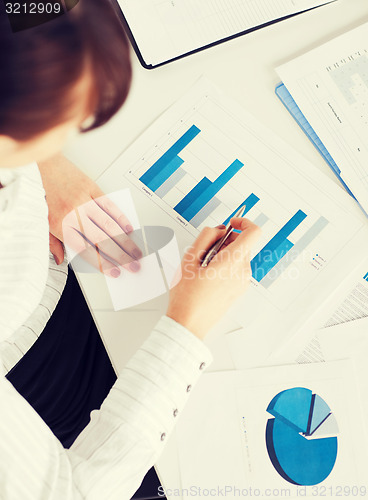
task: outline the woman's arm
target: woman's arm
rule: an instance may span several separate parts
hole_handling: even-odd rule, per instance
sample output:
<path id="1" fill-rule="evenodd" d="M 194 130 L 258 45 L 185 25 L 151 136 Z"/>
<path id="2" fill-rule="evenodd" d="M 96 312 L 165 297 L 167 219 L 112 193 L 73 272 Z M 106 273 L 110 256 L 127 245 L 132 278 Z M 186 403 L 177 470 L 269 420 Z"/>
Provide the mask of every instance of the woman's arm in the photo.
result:
<path id="1" fill-rule="evenodd" d="M 243 230 L 237 238 L 234 234 L 231 242 L 213 260 L 208 268 L 200 268 L 201 260 L 205 251 L 224 234 L 224 229 L 206 228 L 186 254 L 182 264 L 182 278 L 178 285 L 172 289 L 167 316 L 162 318 L 150 336 L 125 368 L 99 411 L 93 413 L 91 422 L 76 440 L 70 451 L 70 459 L 76 471 L 75 479 L 86 498 L 99 499 L 104 490 L 108 499 L 130 498 L 139 486 L 146 472 L 156 462 L 171 431 L 182 411 L 191 392 L 200 376 L 211 361 L 211 354 L 201 341 L 210 329 L 223 315 L 233 302 L 243 294 L 249 283 L 250 275 L 250 250 L 259 234 L 259 229 L 246 219 L 232 219 L 233 227 Z M 92 470 L 94 471 L 90 481 L 85 480 Z"/>
<path id="2" fill-rule="evenodd" d="M 233 219 L 233 225 L 244 231 L 216 256 L 207 268 L 200 268 L 201 258 L 206 250 L 224 233 L 224 229 L 205 229 L 183 259 L 182 279 L 172 291 L 168 313 L 170 317 L 163 317 L 146 341 L 124 369 L 100 409 L 92 413 L 91 421 L 69 450 L 64 450 L 51 432 L 29 405 L 22 399 L 5 379 L 0 380 L 0 395 L 3 409 L 0 413 L 0 469 L 2 473 L 0 496 L 5 499 L 32 498 L 59 498 L 64 500 L 77 498 L 119 500 L 131 498 L 148 470 L 156 461 L 196 382 L 211 358 L 207 349 L 200 340 L 225 312 L 232 302 L 244 292 L 249 282 L 250 274 L 249 254 L 251 246 L 258 235 L 258 229 L 251 223 L 242 219 Z"/>
<path id="3" fill-rule="evenodd" d="M 129 220 L 101 190 L 92 180 L 60 153 L 49 160 L 38 163 L 46 196 L 49 213 L 50 239 L 50 249 L 53 254 L 57 265 L 64 260 L 64 250 L 63 246 L 64 238 L 68 238 L 67 243 L 76 253 L 80 253 L 93 265 L 109 276 L 116 277 L 121 273 L 112 260 L 131 272 L 139 271 L 139 264 L 137 260 L 142 256 L 142 252 L 128 236 L 133 230 Z M 98 246 L 101 251 L 97 256 L 94 245 Z M 105 259 L 104 254 L 108 256 L 111 260 Z"/>
<path id="4" fill-rule="evenodd" d="M 92 412 L 90 422 L 69 450 L 65 450 L 31 406 L 17 394 L 12 385 L 4 378 L 0 376 L 0 397 L 2 402 L 0 416 L 0 469 L 1 473 L 0 496 L 3 500 L 54 499 L 66 500 L 77 499 L 115 500 L 129 500 L 138 488 L 145 474 L 156 462 L 200 375 L 212 359 L 205 345 L 189 331 L 169 318 L 163 316 L 149 337 L 124 369 L 100 409 Z"/>

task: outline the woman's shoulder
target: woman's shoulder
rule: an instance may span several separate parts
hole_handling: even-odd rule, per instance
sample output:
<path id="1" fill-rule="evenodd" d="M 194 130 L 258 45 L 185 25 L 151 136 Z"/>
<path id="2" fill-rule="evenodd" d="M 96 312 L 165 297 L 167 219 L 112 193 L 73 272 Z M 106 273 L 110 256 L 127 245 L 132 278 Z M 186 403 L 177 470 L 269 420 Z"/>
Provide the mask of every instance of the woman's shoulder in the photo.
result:
<path id="1" fill-rule="evenodd" d="M 0 273 L 2 285 L 0 292 L 0 342 L 16 331 L 30 315 L 39 303 L 45 288 L 48 270 L 48 258 L 49 236 L 48 213 L 41 177 L 36 163 L 22 167 L 13 169 L 0 169 L 0 181 L 4 187 L 0 191 Z"/>

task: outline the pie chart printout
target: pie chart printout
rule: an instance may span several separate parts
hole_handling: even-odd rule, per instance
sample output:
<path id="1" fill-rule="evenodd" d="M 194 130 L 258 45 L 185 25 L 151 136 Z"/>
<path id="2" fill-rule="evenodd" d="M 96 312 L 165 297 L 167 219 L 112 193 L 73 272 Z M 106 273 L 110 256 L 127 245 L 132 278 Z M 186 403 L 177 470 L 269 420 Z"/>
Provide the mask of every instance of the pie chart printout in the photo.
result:
<path id="1" fill-rule="evenodd" d="M 287 481 L 293 484 L 307 486 L 319 484 L 327 478 L 333 469 L 337 458 L 338 442 L 337 436 L 338 428 L 335 418 L 326 402 L 319 396 L 307 388 L 295 387 L 278 393 L 269 404 L 267 411 L 274 417 L 268 420 L 266 428 L 266 445 L 271 462 L 278 473 Z"/>

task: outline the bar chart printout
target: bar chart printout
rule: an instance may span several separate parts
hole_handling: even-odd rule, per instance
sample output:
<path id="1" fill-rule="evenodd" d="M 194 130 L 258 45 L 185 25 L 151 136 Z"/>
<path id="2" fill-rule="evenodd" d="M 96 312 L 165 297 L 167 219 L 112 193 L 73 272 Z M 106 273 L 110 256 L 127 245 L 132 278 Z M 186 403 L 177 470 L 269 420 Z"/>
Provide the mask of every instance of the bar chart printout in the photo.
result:
<path id="1" fill-rule="evenodd" d="M 222 224 L 241 205 L 246 205 L 246 217 L 263 229 L 251 255 L 252 273 L 251 285 L 246 301 L 240 301 L 232 310 L 232 320 L 247 329 L 246 339 L 240 331 L 231 333 L 228 338 L 235 365 L 240 368 L 261 364 L 265 358 L 279 351 L 321 307 L 351 273 L 351 254 L 357 263 L 364 262 L 368 240 L 366 221 L 352 199 L 316 169 L 301 155 L 281 141 L 237 104 L 228 99 L 204 80 L 169 109 L 124 152 L 98 181 L 105 190 L 120 184 L 130 189 L 143 221 L 169 227 L 177 233 L 181 252 L 192 243 L 202 227 Z"/>
<path id="2" fill-rule="evenodd" d="M 302 223 L 307 216 L 302 210 L 298 210 L 251 261 L 252 272 L 253 278 L 265 288 L 269 288 L 284 271 L 327 225 L 328 221 L 322 216 L 317 221 L 296 244 L 287 239 L 293 231 Z M 221 203 L 216 195 L 245 165 L 236 158 L 213 182 L 208 177 L 204 177 L 172 208 L 184 219 L 197 229 Z M 139 177 L 140 181 L 162 198 L 187 174 L 186 170 L 181 168 L 185 161 L 178 155 L 202 132 L 200 128 L 193 124 L 183 133 L 169 149 L 162 154 L 159 159 Z M 223 222 L 226 226 L 241 206 L 245 206 L 244 216 L 261 200 L 255 193 L 250 193 Z M 260 213 L 255 223 L 264 223 L 270 218 Z"/>
<path id="3" fill-rule="evenodd" d="M 307 216 L 302 210 L 298 210 L 268 242 L 256 256 L 251 260 L 252 277 L 267 290 L 328 225 L 328 221 L 321 215 L 297 242 L 290 241 L 289 237 L 294 230 L 304 221 Z M 245 165 L 240 161 L 236 159 L 212 181 L 207 176 L 200 179 L 194 186 L 175 206 L 170 205 L 179 215 L 197 229 L 216 209 L 221 203 L 220 199 L 216 196 L 234 177 Z M 190 171 L 191 167 L 188 163 L 187 169 L 182 168 L 184 161 L 179 155 L 201 132 L 200 128 L 193 124 L 182 134 L 170 148 L 165 151 L 138 179 L 155 193 L 158 197 L 163 198 Z M 223 222 L 226 226 L 241 206 L 245 206 L 244 216 L 260 202 L 260 197 L 251 192 L 232 212 Z M 267 215 L 261 213 L 254 219 L 255 223 L 262 226 L 270 219 Z"/>

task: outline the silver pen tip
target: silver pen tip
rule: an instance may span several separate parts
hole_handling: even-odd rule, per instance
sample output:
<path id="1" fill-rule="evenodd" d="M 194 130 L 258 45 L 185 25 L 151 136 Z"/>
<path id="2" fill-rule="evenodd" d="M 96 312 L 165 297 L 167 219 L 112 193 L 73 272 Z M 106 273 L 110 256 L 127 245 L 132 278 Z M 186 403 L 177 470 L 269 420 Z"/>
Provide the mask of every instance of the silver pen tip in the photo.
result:
<path id="1" fill-rule="evenodd" d="M 239 209 L 235 215 L 234 217 L 242 217 L 244 214 L 246 207 L 246 205 L 243 205 L 243 206 L 239 208 Z"/>

